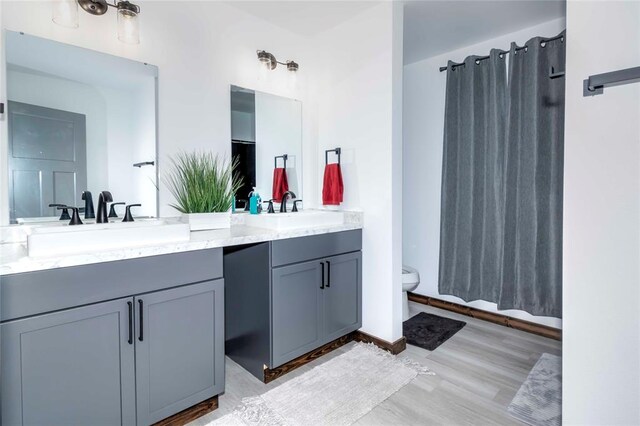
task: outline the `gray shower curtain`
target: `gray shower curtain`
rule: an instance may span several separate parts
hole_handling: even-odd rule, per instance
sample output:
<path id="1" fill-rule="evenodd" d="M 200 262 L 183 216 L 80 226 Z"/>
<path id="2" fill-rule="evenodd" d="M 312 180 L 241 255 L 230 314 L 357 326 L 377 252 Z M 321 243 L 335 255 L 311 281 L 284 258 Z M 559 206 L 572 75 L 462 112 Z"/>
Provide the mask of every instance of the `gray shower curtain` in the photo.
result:
<path id="1" fill-rule="evenodd" d="M 453 62 L 448 63 L 445 114 L 441 210 L 439 293 L 457 296 L 467 301 L 479 299 L 498 302 L 501 271 L 502 223 L 503 219 L 502 207 L 503 191 L 502 187 L 506 109 L 506 74 L 505 55 L 492 49 L 489 59 L 478 61 L 476 56 L 467 57 L 463 66 L 452 68 Z"/>
<path id="2" fill-rule="evenodd" d="M 565 70 L 564 38 L 544 43 L 541 38 L 530 39 L 525 50 L 513 44 L 509 53 L 509 80 L 506 76 L 505 54 L 493 49 L 489 59 L 478 62 L 475 56 L 468 57 L 462 66 L 453 68 L 450 61 L 447 72 L 441 206 L 439 294 L 456 295 L 466 301 L 481 299 L 497 303 L 499 309 L 520 309 L 535 315 L 561 317 L 562 273 L 562 215 L 564 96 L 564 77 L 550 78 L 551 66 L 556 72 Z"/>
<path id="3" fill-rule="evenodd" d="M 549 78 L 551 66 L 556 71 L 565 71 L 565 49 L 564 38 L 544 43 L 541 38 L 533 38 L 526 43 L 527 49 L 516 52 L 516 44 L 511 45 L 509 68 L 509 113 L 505 169 L 505 218 L 501 289 L 498 304 L 499 309 L 522 309 L 534 315 L 561 317 L 562 293 L 562 223 L 565 77 Z"/>

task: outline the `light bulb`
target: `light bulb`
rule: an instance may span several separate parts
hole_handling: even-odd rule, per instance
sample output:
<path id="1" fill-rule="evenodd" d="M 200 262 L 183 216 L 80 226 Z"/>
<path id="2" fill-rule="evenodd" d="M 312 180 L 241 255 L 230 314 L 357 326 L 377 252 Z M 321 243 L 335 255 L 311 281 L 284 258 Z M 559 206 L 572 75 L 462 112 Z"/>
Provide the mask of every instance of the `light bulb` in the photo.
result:
<path id="1" fill-rule="evenodd" d="M 258 63 L 258 78 L 261 82 L 262 81 L 266 80 L 268 74 L 271 69 L 270 61 L 264 61 L 260 60 Z"/>
<path id="2" fill-rule="evenodd" d="M 295 90 L 297 85 L 297 72 L 293 71 L 289 71 L 288 74 L 287 78 L 288 82 L 287 83 L 290 90 Z"/>
<path id="3" fill-rule="evenodd" d="M 118 39 L 123 42 L 129 44 L 140 44 L 139 33 L 139 28 L 138 11 L 137 6 L 125 1 L 118 2 L 117 20 L 118 32 Z"/>
<path id="4" fill-rule="evenodd" d="M 76 0 L 55 0 L 53 4 L 52 21 L 61 26 L 69 28 L 78 28 L 79 24 L 78 17 L 78 5 Z"/>
<path id="5" fill-rule="evenodd" d="M 290 90 L 295 90 L 297 83 L 297 72 L 299 68 L 299 66 L 296 62 L 292 61 L 288 61 L 286 62 L 288 78 L 286 79 L 288 80 L 287 84 Z"/>

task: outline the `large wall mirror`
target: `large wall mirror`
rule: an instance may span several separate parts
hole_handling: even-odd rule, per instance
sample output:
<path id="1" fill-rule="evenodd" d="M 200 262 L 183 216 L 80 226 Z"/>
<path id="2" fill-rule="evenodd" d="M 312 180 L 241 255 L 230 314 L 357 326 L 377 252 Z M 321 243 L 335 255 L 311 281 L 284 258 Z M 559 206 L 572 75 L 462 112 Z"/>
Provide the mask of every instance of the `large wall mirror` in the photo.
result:
<path id="1" fill-rule="evenodd" d="M 6 31 L 7 90 L 9 215 L 11 223 L 56 220 L 61 213 L 48 204 L 60 204 L 82 207 L 81 193 L 86 190 L 93 192 L 94 203 L 100 191 L 107 190 L 112 193 L 114 202 L 139 203 L 143 206 L 135 210 L 136 216 L 156 217 L 158 209 L 156 142 L 156 94 L 158 70 L 155 66 L 19 33 Z"/>
<path id="2" fill-rule="evenodd" d="M 296 195 L 297 200 L 302 198 L 302 105 L 300 101 L 231 85 L 231 112 L 232 156 L 238 160 L 239 166 L 238 170 L 243 180 L 243 186 L 236 195 L 236 209 L 242 210 L 251 191 L 256 188 L 263 200 L 275 199 L 276 204 L 280 202 L 282 191 L 285 187 Z M 273 181 L 277 181 L 275 189 Z M 286 179 L 286 186 L 282 183 Z"/>

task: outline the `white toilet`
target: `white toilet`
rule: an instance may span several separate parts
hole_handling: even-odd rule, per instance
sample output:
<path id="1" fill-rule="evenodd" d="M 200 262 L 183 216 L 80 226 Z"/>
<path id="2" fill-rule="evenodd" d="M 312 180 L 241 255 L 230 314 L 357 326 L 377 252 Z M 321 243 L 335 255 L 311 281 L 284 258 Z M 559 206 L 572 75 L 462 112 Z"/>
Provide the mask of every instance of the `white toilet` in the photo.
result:
<path id="1" fill-rule="evenodd" d="M 411 267 L 404 265 L 403 264 L 402 271 L 403 300 L 403 322 L 410 318 L 409 317 L 408 296 L 406 292 L 415 290 L 418 286 L 420 282 L 420 277 L 418 271 Z"/>

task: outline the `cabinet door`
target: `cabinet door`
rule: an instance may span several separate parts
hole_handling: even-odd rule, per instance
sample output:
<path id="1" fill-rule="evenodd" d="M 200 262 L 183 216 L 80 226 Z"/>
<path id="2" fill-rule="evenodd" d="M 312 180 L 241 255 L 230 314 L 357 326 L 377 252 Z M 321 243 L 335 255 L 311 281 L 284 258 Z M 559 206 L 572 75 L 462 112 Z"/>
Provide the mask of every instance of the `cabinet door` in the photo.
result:
<path id="1" fill-rule="evenodd" d="M 0 326 L 2 353 L 1 379 L 2 387 L 2 425 L 135 425 L 135 388 L 133 335 L 129 335 L 130 314 L 129 307 L 133 299 L 127 298 L 4 323 Z"/>
<path id="2" fill-rule="evenodd" d="M 332 257 L 326 259 L 326 266 L 328 279 L 325 288 L 322 292 L 323 298 L 323 344 L 338 338 L 361 327 L 362 323 L 361 294 L 361 285 L 362 255 L 360 251 Z"/>
<path id="3" fill-rule="evenodd" d="M 137 425 L 149 425 L 224 391 L 224 281 L 220 279 L 137 296 L 135 300 L 136 323 L 138 327 L 136 338 Z"/>
<path id="4" fill-rule="evenodd" d="M 272 363 L 271 368 L 281 365 L 316 348 L 321 340 L 321 332 L 322 277 L 323 269 L 320 261 L 311 261 L 272 269 L 272 313 Z"/>

